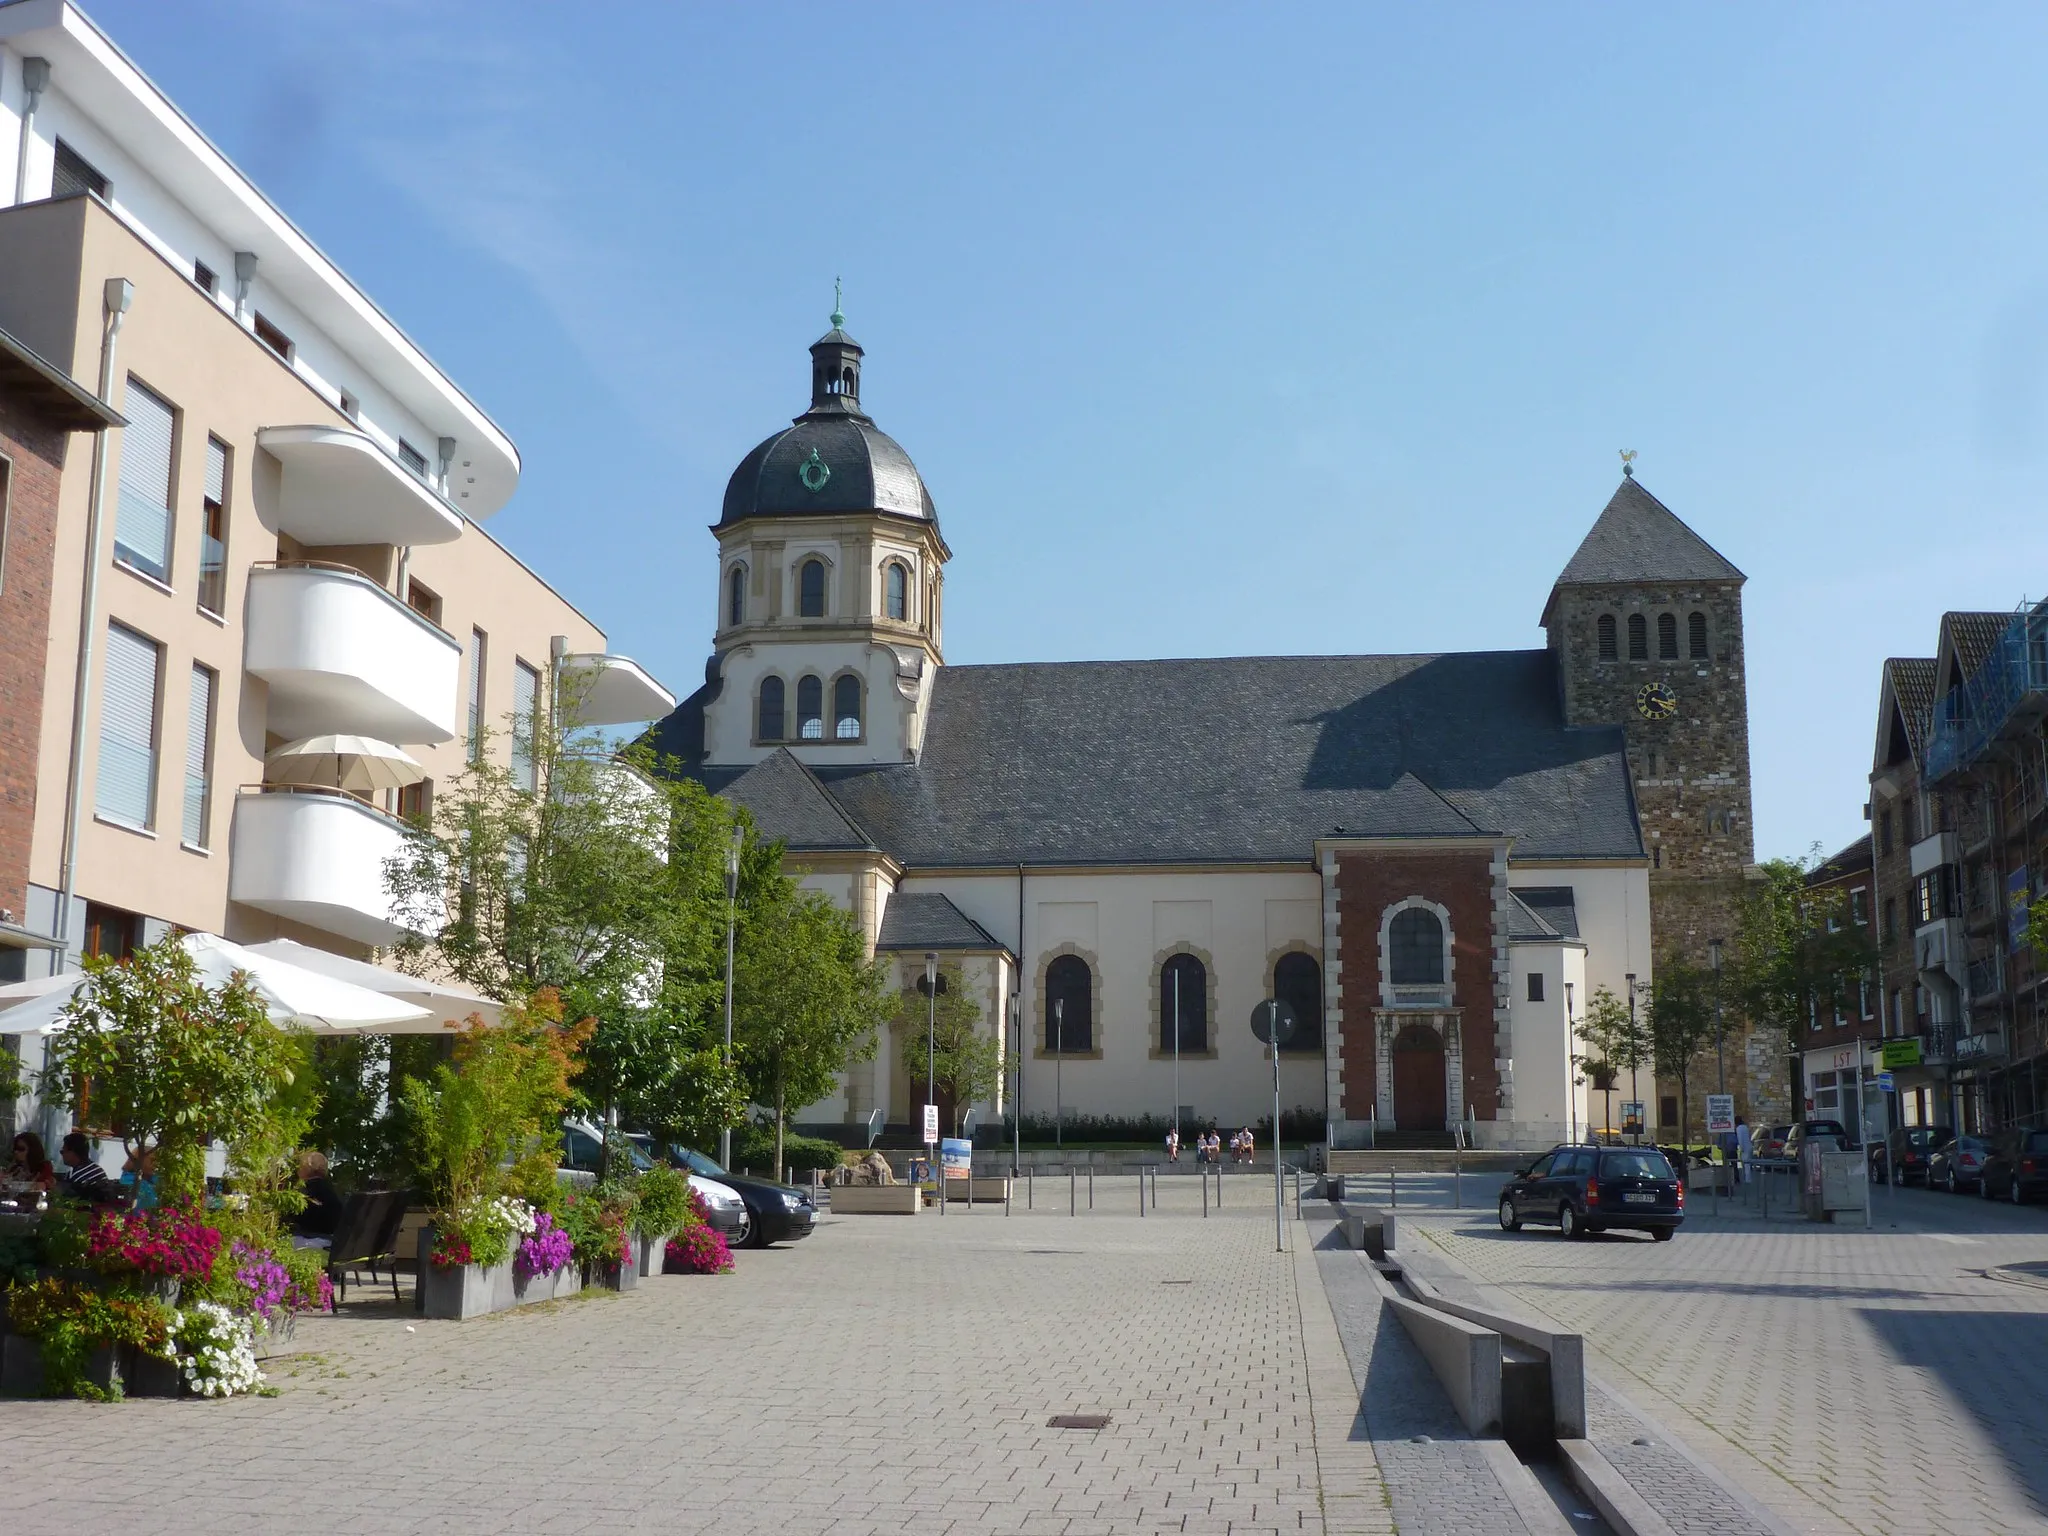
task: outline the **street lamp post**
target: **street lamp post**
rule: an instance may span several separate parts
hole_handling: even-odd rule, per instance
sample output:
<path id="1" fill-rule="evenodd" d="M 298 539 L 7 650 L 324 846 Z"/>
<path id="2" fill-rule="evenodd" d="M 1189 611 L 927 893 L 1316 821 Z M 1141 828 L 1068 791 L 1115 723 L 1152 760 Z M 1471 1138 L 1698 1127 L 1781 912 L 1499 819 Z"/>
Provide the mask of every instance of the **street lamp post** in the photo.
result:
<path id="1" fill-rule="evenodd" d="M 935 952 L 926 952 L 924 958 L 926 987 L 928 1003 L 928 1046 L 927 1103 L 936 1108 L 935 1059 L 935 1009 L 938 956 Z"/>
<path id="2" fill-rule="evenodd" d="M 1021 1120 L 1023 1111 L 1024 1047 L 1025 1022 L 1022 1015 L 1021 992 L 1011 994 L 1010 1011 L 1014 1026 L 1014 1090 L 1011 1108 L 1013 1125 L 1013 1159 L 1011 1174 L 1013 1178 L 1019 1174 L 1021 1166 Z"/>
<path id="3" fill-rule="evenodd" d="M 724 1011 L 724 1062 L 729 1071 L 733 1058 L 733 1017 L 736 909 L 736 897 L 744 833 L 742 827 L 734 826 L 727 854 L 725 872 L 728 901 Z M 721 1128 L 720 1145 L 720 1165 L 729 1168 L 731 1163 L 731 1126 Z"/>
<path id="4" fill-rule="evenodd" d="M 1713 974 L 1716 1029 L 1717 1059 L 1717 1093 L 1726 1095 L 1725 1069 L 1725 1034 L 1722 995 L 1722 959 L 1723 941 L 1716 937 L 1708 942 L 1709 963 Z"/>
<path id="5" fill-rule="evenodd" d="M 1055 1032 L 1056 1130 L 1056 1149 L 1063 1149 L 1063 1069 L 1064 1047 L 1063 1022 L 1063 999 L 1055 999 L 1053 1005 Z"/>
<path id="6" fill-rule="evenodd" d="M 1180 991 L 1180 969 L 1176 966 L 1173 977 L 1173 1014 L 1174 1108 L 1172 1120 L 1177 1145 L 1180 1131 L 1179 1105 L 1180 1077 L 1181 998 Z"/>
<path id="7" fill-rule="evenodd" d="M 1637 1106 L 1636 1143 L 1640 1144 L 1645 1112 L 1639 1089 L 1639 1063 L 1641 1051 L 1637 1025 L 1637 999 L 1638 985 L 1635 973 L 1627 973 L 1625 979 L 1628 995 L 1630 1023 L 1631 1101 Z"/>
<path id="8" fill-rule="evenodd" d="M 1580 1071 L 1574 1010 L 1574 983 L 1565 982 L 1564 987 L 1567 1021 L 1568 1067 L 1570 1077 L 1569 1091 L 1571 1124 L 1571 1138 L 1574 1143 L 1578 1142 L 1576 1113 L 1577 1091 L 1584 1081 Z"/>

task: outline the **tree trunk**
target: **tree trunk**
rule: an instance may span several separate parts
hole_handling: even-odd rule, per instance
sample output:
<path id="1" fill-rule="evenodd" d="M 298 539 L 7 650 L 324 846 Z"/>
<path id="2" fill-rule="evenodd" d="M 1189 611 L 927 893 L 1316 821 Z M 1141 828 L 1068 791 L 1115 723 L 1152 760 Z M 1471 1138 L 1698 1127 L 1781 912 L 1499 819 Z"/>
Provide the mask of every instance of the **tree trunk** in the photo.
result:
<path id="1" fill-rule="evenodd" d="M 774 1178 L 777 1183 L 784 1183 L 785 1137 L 785 1099 L 784 1074 L 780 1056 L 778 1055 L 776 1068 Z"/>

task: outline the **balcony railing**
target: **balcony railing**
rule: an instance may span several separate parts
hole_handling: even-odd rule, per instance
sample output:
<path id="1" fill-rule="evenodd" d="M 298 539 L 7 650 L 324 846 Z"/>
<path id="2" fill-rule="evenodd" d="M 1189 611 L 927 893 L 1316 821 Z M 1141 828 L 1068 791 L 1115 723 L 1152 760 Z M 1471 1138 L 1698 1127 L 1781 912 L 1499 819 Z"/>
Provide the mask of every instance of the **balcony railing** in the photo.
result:
<path id="1" fill-rule="evenodd" d="M 252 567 L 247 601 L 245 663 L 248 671 L 269 683 L 268 731 L 289 738 L 330 732 L 355 733 L 402 745 L 436 744 L 453 739 L 456 731 L 461 648 L 458 642 L 360 572 L 341 565 L 299 561 Z"/>
<path id="2" fill-rule="evenodd" d="M 1932 1025 L 1921 1033 L 1922 1061 L 1929 1064 L 1944 1064 L 1953 1060 L 1958 1036 L 1958 1026 L 1951 1024 Z"/>
<path id="3" fill-rule="evenodd" d="M 338 791 L 303 787 L 247 786 L 235 802 L 229 899 L 365 945 L 386 946 L 425 921 L 409 917 L 394 901 L 387 884 L 387 864 L 404 849 L 405 824 L 361 800 Z"/>
<path id="4" fill-rule="evenodd" d="M 1984 661 L 1961 686 L 1937 703 L 1928 748 L 1927 781 L 1937 781 L 1971 765 L 2012 726 L 2037 719 L 2048 710 L 2048 599 L 2017 612 Z"/>

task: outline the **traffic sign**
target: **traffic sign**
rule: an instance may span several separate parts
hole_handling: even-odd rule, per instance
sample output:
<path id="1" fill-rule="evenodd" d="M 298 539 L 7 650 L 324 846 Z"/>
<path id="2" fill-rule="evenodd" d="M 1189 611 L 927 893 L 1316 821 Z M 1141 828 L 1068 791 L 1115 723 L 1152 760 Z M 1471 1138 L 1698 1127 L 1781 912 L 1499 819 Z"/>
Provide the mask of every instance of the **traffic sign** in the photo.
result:
<path id="1" fill-rule="evenodd" d="M 1735 1129 L 1734 1095 L 1719 1093 L 1707 1095 L 1707 1131 L 1709 1135 L 1732 1134 Z"/>
<path id="2" fill-rule="evenodd" d="M 935 1145 L 939 1140 L 939 1110 L 936 1104 L 926 1103 L 924 1107 L 923 1121 L 924 1141 L 927 1146 Z"/>
<path id="3" fill-rule="evenodd" d="M 1895 1079 L 1891 1071 L 1882 1071 L 1877 1076 L 1877 1083 L 1880 1090 L 1886 1093 L 1892 1093 L 1896 1091 Z"/>
<path id="4" fill-rule="evenodd" d="M 1277 1044 L 1283 1046 L 1291 1039 L 1296 1027 L 1296 1014 L 1291 1005 L 1283 1000 L 1267 999 L 1255 1005 L 1251 1015 L 1251 1029 L 1261 1044 Z"/>

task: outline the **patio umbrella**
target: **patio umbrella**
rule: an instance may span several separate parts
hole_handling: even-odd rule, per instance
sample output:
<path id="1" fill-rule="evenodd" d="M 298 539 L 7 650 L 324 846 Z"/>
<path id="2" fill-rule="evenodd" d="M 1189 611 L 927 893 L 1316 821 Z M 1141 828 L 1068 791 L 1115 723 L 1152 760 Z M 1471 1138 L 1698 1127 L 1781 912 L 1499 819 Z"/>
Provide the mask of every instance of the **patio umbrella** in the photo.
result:
<path id="1" fill-rule="evenodd" d="M 277 748 L 266 757 L 265 778 L 271 784 L 316 786 L 363 794 L 406 787 L 425 777 L 425 768 L 401 748 L 373 738 L 344 734 L 325 734 L 301 739 Z"/>
<path id="2" fill-rule="evenodd" d="M 287 939 L 277 939 L 250 946 L 252 953 L 270 956 L 339 981 L 350 983 L 415 1005 L 427 1011 L 424 1018 L 387 1025 L 366 1027 L 365 1033 L 437 1033 L 447 1029 L 464 1027 L 471 1014 L 479 1015 L 487 1025 L 496 1026 L 502 1021 L 499 1003 L 457 985 L 420 978 L 322 950 Z"/>
<path id="3" fill-rule="evenodd" d="M 194 959 L 199 977 L 212 987 L 224 984 L 235 971 L 245 971 L 275 1022 L 297 1024 L 316 1033 L 347 1034 L 376 1032 L 376 1027 L 417 1022 L 427 1017 L 427 1011 L 413 1003 L 341 981 L 200 932 L 179 940 Z M 57 984 L 37 996 L 0 1010 L 0 1034 L 48 1034 L 65 1028 L 64 1010 L 86 978 L 82 971 L 51 979 Z"/>

